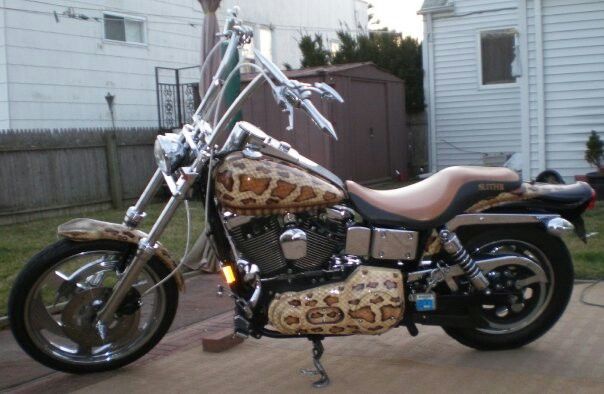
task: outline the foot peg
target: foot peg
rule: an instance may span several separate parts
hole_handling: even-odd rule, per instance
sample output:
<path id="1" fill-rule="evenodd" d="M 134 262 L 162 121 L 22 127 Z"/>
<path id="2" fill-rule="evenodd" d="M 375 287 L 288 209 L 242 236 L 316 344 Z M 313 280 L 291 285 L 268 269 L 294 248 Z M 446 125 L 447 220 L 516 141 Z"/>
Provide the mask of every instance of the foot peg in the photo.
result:
<path id="1" fill-rule="evenodd" d="M 313 363 L 316 369 L 301 369 L 300 372 L 301 374 L 309 376 L 313 376 L 320 375 L 320 379 L 312 384 L 314 388 L 320 388 L 328 386 L 330 382 L 329 378 L 325 370 L 320 361 L 320 359 L 324 351 L 322 343 L 322 339 L 311 339 L 313 343 Z"/>
<path id="2" fill-rule="evenodd" d="M 247 320 L 242 316 L 238 314 L 234 316 L 234 332 L 237 337 L 244 339 L 248 338 L 250 333 L 250 324 L 248 320 Z"/>

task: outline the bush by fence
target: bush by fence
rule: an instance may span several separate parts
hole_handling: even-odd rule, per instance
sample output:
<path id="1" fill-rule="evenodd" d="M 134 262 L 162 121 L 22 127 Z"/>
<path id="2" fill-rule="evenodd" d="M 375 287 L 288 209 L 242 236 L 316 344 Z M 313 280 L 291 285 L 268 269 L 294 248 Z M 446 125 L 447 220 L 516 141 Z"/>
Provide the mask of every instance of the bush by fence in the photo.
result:
<path id="1" fill-rule="evenodd" d="M 157 128 L 129 128 L 97 129 L 68 129 L 0 130 L 0 224 L 20 222 L 36 218 L 74 211 L 102 209 L 138 197 L 156 168 L 152 151 Z"/>

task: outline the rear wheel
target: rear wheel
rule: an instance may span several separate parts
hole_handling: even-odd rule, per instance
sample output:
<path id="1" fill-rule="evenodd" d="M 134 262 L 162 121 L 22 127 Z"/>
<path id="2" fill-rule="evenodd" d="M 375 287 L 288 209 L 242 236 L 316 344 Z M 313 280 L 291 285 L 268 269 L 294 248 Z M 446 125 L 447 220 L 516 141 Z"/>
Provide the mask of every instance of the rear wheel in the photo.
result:
<path id="1" fill-rule="evenodd" d="M 31 259 L 16 279 L 9 300 L 9 315 L 12 331 L 18 343 L 30 356 L 48 367 L 66 372 L 77 373 L 105 371 L 117 368 L 132 362 L 151 350 L 167 332 L 174 318 L 178 303 L 178 290 L 173 278 L 154 289 L 150 289 L 170 272 L 157 258 L 152 258 L 141 272 L 114 316 L 114 320 L 101 335 L 95 326 L 96 314 L 107 300 L 126 260 L 133 251 L 133 245 L 117 241 L 101 240 L 85 242 L 62 240 L 45 249 Z"/>
<path id="2" fill-rule="evenodd" d="M 475 328 L 442 327 L 447 334 L 462 344 L 481 350 L 503 350 L 521 347 L 535 340 L 548 331 L 557 321 L 565 309 L 572 292 L 574 274 L 571 257 L 565 245 L 561 239 L 548 234 L 542 229 L 535 227 L 516 227 L 488 231 L 483 228 L 476 231 L 471 230 L 460 234 L 466 248 L 475 256 L 517 255 L 528 258 L 537 264 L 545 273 L 548 281 L 542 282 L 531 280 L 538 274 L 528 267 L 511 265 L 498 268 L 486 274 L 489 280 L 491 292 L 505 291 L 514 293 L 506 301 L 496 305 L 478 305 L 472 309 L 472 313 L 487 323 L 487 327 Z"/>

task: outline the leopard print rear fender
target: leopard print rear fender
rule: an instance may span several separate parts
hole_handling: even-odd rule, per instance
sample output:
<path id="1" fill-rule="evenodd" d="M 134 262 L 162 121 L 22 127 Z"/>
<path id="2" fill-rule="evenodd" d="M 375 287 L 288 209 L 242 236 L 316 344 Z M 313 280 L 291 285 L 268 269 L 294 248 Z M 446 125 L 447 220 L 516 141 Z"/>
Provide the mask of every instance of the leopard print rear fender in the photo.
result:
<path id="1" fill-rule="evenodd" d="M 259 216 L 306 211 L 337 204 L 344 199 L 344 191 L 326 180 L 288 162 L 265 155 L 258 159 L 245 158 L 241 153 L 237 152 L 227 156 L 214 173 L 216 196 L 224 208 L 242 215 Z"/>
<path id="2" fill-rule="evenodd" d="M 360 266 L 345 281 L 321 286 L 303 291 L 277 294 L 270 304 L 268 314 L 270 324 L 280 333 L 292 335 L 300 335 L 317 334 L 321 335 L 380 334 L 398 325 L 404 314 L 404 293 L 402 275 L 399 270 L 377 267 L 366 267 Z"/>
<path id="3" fill-rule="evenodd" d="M 507 204 L 518 203 L 529 200 L 543 198 L 551 194 L 562 193 L 568 193 L 569 190 L 574 190 L 575 195 L 583 195 L 585 199 L 578 202 L 587 202 L 591 196 L 593 190 L 586 182 L 577 182 L 574 184 L 564 185 L 537 183 L 534 184 L 525 182 L 517 189 L 509 192 L 504 192 L 492 198 L 483 200 L 478 202 L 466 210 L 465 213 L 470 214 L 484 212 L 492 208 L 503 207 Z M 441 243 L 435 231 L 433 231 L 430 240 L 426 245 L 423 255 L 435 255 L 441 251 Z"/>
<path id="4" fill-rule="evenodd" d="M 113 240 L 137 244 L 143 238 L 148 235 L 140 230 L 131 229 L 124 225 L 96 220 L 87 218 L 78 218 L 60 225 L 57 230 L 58 236 L 77 241 L 108 240 Z M 177 265 L 164 246 L 160 245 L 155 254 L 166 266 L 171 271 L 175 269 Z M 184 291 L 184 279 L 182 273 L 179 271 L 173 276 L 180 291 Z"/>

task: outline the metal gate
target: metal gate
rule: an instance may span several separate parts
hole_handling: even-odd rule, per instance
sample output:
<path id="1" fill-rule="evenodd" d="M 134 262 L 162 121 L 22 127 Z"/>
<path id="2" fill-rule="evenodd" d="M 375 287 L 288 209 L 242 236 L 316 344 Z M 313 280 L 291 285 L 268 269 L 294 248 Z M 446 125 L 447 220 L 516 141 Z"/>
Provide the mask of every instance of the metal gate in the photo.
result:
<path id="1" fill-rule="evenodd" d="M 190 66 L 192 67 L 176 68 L 156 67 L 155 71 L 159 129 L 162 130 L 170 130 L 181 127 L 185 124 L 191 122 L 192 116 L 199 105 L 200 101 L 199 90 L 198 91 L 200 77 L 199 70 L 199 66 Z"/>

